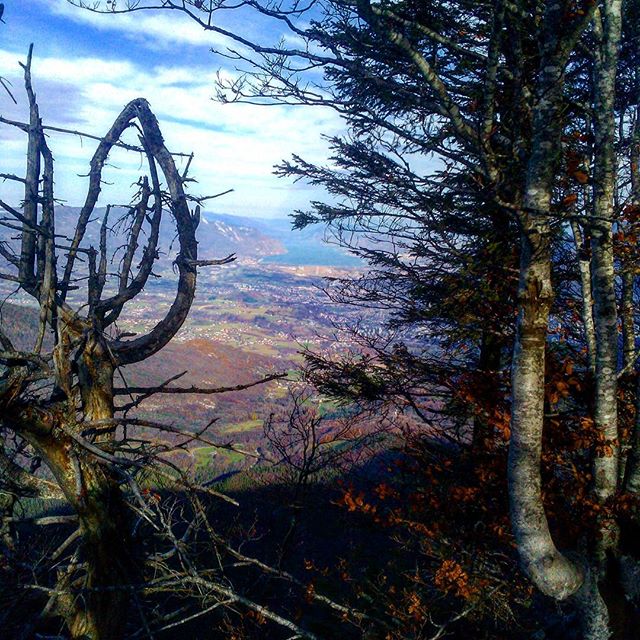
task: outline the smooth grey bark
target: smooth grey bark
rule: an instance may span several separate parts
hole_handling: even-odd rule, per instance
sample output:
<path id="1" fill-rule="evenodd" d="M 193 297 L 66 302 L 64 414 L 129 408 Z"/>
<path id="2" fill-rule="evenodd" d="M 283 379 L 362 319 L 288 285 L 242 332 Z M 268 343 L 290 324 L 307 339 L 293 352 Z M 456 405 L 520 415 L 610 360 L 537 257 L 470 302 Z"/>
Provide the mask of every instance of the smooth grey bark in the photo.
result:
<path id="1" fill-rule="evenodd" d="M 594 300 L 594 320 L 596 331 L 596 400 L 595 417 L 596 427 L 607 441 L 617 441 L 617 419 L 616 382 L 618 339 L 612 233 L 616 171 L 615 162 L 615 122 L 614 111 L 616 71 L 621 28 L 621 0 L 603 2 L 601 42 L 596 54 L 596 68 L 594 76 L 594 187 L 592 233 L 592 288 Z M 596 458 L 595 488 L 599 498 L 604 499 L 612 495 L 616 488 L 617 455 Z"/>
<path id="2" fill-rule="evenodd" d="M 593 25 L 597 43 L 594 53 L 593 90 L 593 129 L 594 133 L 592 213 L 589 227 L 591 235 L 591 291 L 593 298 L 593 317 L 595 332 L 595 396 L 594 417 L 597 439 L 593 461 L 593 490 L 599 503 L 604 504 L 614 496 L 618 488 L 620 464 L 620 447 L 617 410 L 618 327 L 612 228 L 614 215 L 614 197 L 616 185 L 616 153 L 615 88 L 621 30 L 621 0 L 605 0 L 595 11 Z M 617 550 L 620 529 L 612 517 L 600 517 L 592 556 L 586 580 L 578 597 L 578 607 L 584 640 L 606 640 L 612 636 L 612 620 L 602 594 L 603 582 L 610 572 L 610 563 Z"/>
<path id="3" fill-rule="evenodd" d="M 607 606 L 602 597 L 598 585 L 597 571 L 589 567 L 586 573 L 584 582 L 576 597 L 577 608 L 580 616 L 580 624 L 582 636 L 582 640 L 608 640 L 612 634 L 610 628 L 610 619 Z"/>
<path id="4" fill-rule="evenodd" d="M 594 301 L 594 320 L 596 335 L 596 386 L 594 420 L 598 438 L 596 455 L 594 459 L 594 490 L 597 498 L 602 504 L 614 495 L 618 487 L 620 448 L 617 419 L 618 330 L 612 228 L 614 213 L 614 194 L 616 183 L 616 163 L 615 146 L 616 132 L 615 109 L 615 86 L 621 29 L 621 0 L 604 1 L 594 20 L 594 30 L 599 39 L 599 45 L 596 49 L 593 85 L 594 99 L 594 165 L 593 212 L 591 224 L 592 242 L 592 293 Z M 599 546 L 600 564 L 603 564 L 605 551 L 617 545 L 617 527 L 610 522 L 601 522 Z"/>
<path id="5" fill-rule="evenodd" d="M 558 551 L 551 537 L 541 495 L 540 464 L 544 407 L 544 383 L 546 338 L 549 313 L 553 293 L 551 288 L 549 231 L 542 220 L 539 226 L 528 229 L 522 240 L 520 295 L 521 308 L 517 324 L 517 332 L 512 363 L 512 412 L 508 470 L 509 480 L 511 521 L 522 564 L 527 573 L 542 592 L 557 599 L 565 599 L 579 589 L 583 580 L 582 570 Z M 529 201 L 539 205 L 545 196 L 543 192 L 532 190 L 529 194 Z"/>
<path id="6" fill-rule="evenodd" d="M 540 463 L 544 409 L 544 381 L 546 336 L 552 299 L 550 230 L 549 221 L 551 196 L 560 148 L 560 107 L 566 63 L 577 41 L 591 19 L 592 7 L 568 27 L 565 23 L 565 3 L 547 3 L 543 20 L 541 43 L 543 47 L 536 90 L 537 100 L 533 110 L 533 140 L 528 165 L 524 204 L 519 213 L 521 236 L 521 254 L 518 319 L 512 361 L 512 410 L 508 473 L 512 527 L 524 569 L 543 593 L 562 600 L 575 593 L 583 582 L 583 570 L 560 553 L 552 540 L 541 497 Z M 405 36 L 380 20 L 384 12 L 366 0 L 360 0 L 358 7 L 363 18 L 375 29 L 386 34 L 390 41 L 406 53 L 436 97 L 443 117 L 447 118 L 461 145 L 484 149 L 483 143 L 461 114 L 446 85 L 435 72 L 431 64 L 415 50 Z M 485 153 L 480 153 L 487 165 L 492 165 Z"/>
<path id="7" fill-rule="evenodd" d="M 622 372 L 627 375 L 633 372 L 635 360 L 635 337 L 634 314 L 634 296 L 633 289 L 635 285 L 634 265 L 628 260 L 623 259 L 621 269 L 622 291 L 620 311 L 622 330 Z M 619 453 L 618 476 L 618 486 L 624 488 L 624 481 L 631 448 L 631 438 L 621 439 Z M 636 412 L 636 419 L 632 435 L 637 430 L 639 417 Z M 636 383 L 636 402 L 639 389 Z"/>
<path id="8" fill-rule="evenodd" d="M 528 164 L 523 209 L 520 216 L 521 254 L 519 293 L 519 307 L 512 363 L 511 437 L 509 451 L 508 470 L 511 522 L 522 565 L 537 587 L 545 594 L 560 600 L 567 598 L 578 591 L 585 579 L 582 568 L 559 552 L 552 539 L 541 496 L 540 465 L 544 411 L 545 351 L 550 308 L 553 297 L 551 277 L 551 250 L 549 216 L 552 191 L 560 153 L 562 124 L 560 109 L 565 69 L 569 55 L 579 34 L 575 33 L 568 38 L 562 34 L 561 20 L 564 8 L 561 3 L 551 3 L 545 9 L 542 39 L 544 48 L 540 64 L 533 116 L 532 146 Z"/>
<path id="9" fill-rule="evenodd" d="M 633 367 L 635 359 L 635 339 L 634 316 L 634 297 L 633 292 L 635 281 L 635 277 L 632 265 L 625 264 L 623 267 L 622 282 L 621 319 L 622 323 L 623 345 L 623 368 L 627 371 L 631 371 Z"/>
<path id="10" fill-rule="evenodd" d="M 634 425 L 630 442 L 623 483 L 624 490 L 635 493 L 640 492 L 640 373 L 636 371 L 636 413 Z M 640 107 L 637 107 L 632 135 L 631 162 L 630 170 L 632 194 L 632 203 L 636 206 L 640 206 Z M 632 337 L 626 335 L 634 331 L 634 310 L 632 306 L 625 314 L 626 320 L 622 325 L 625 332 L 625 367 L 632 368 L 635 364 L 635 332 Z M 633 305 L 633 285 L 635 284 L 634 265 L 626 264 L 623 276 L 623 285 L 627 291 L 623 293 L 623 312 L 625 308 L 624 297 L 628 298 L 625 303 Z M 632 340 L 633 338 L 633 353 L 629 355 Z"/>
<path id="11" fill-rule="evenodd" d="M 586 243 L 586 239 L 583 234 L 579 224 L 576 220 L 572 220 L 571 224 L 578 261 L 578 265 L 580 277 L 582 304 L 582 317 L 585 337 L 588 353 L 587 352 L 589 368 L 592 374 L 595 375 L 596 365 L 596 342 L 595 329 L 593 315 L 593 299 L 591 289 L 591 271 L 590 258 Z"/>

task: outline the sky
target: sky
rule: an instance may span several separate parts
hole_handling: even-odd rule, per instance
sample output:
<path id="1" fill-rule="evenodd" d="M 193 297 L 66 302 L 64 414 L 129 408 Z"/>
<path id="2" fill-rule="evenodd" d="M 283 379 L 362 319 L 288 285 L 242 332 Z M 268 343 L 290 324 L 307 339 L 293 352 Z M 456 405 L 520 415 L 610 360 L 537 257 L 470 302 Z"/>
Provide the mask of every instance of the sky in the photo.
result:
<path id="1" fill-rule="evenodd" d="M 217 71 L 230 78 L 238 75 L 229 60 L 210 52 L 212 46 L 220 49 L 226 45 L 221 36 L 206 32 L 179 12 L 140 12 L 122 16 L 93 14 L 69 5 L 65 0 L 5 0 L 4 22 L 0 27 L 0 76 L 10 81 L 18 106 L 0 90 L 0 116 L 27 122 L 28 108 L 19 61 L 25 61 L 30 42 L 34 44 L 32 74 L 43 123 L 103 136 L 125 104 L 135 97 L 146 97 L 158 119 L 169 150 L 196 154 L 189 173 L 199 181 L 190 189 L 199 195 L 210 195 L 231 189 L 235 191 L 208 204 L 209 210 L 253 217 L 284 217 L 324 194 L 312 187 L 273 176 L 273 165 L 295 153 L 312 162 L 323 163 L 328 157 L 328 145 L 322 135 L 336 135 L 343 130 L 337 114 L 319 107 L 265 106 L 217 103 L 214 99 L 214 81 Z M 50 133 L 49 144 L 55 158 L 56 197 L 73 207 L 81 205 L 86 195 L 88 164 L 97 142 L 72 136 Z M 132 185 L 144 171 L 139 155 L 116 151 L 109 157 L 107 180 L 98 205 L 129 203 Z M 15 128 L 0 125 L 0 172 L 24 175 L 26 135 Z M 277 41 L 281 35 L 272 25 L 265 34 L 263 25 L 239 22 L 243 16 L 229 16 L 230 26 L 252 36 Z M 17 204 L 23 197 L 17 184 L 8 181 L 0 182 L 0 199 Z"/>

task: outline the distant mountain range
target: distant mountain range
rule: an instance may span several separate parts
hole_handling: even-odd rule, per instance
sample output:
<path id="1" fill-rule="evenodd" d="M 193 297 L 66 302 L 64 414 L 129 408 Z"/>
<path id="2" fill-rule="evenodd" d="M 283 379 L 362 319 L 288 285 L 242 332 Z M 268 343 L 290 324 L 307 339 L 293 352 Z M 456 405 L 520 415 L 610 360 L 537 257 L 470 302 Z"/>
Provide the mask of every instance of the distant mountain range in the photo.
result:
<path id="1" fill-rule="evenodd" d="M 204 259 L 219 258 L 235 252 L 240 262 L 252 262 L 259 261 L 298 266 L 329 266 L 340 267 L 361 266 L 361 261 L 335 246 L 325 242 L 322 228 L 316 227 L 293 231 L 289 219 L 250 218 L 219 213 L 203 212 L 197 232 L 200 257 Z M 71 238 L 74 232 L 80 207 L 57 206 L 56 211 L 56 233 Z M 124 238 L 124 228 L 116 222 L 128 212 L 125 207 L 112 208 L 108 225 L 114 230 L 109 235 L 109 242 L 112 249 L 122 245 Z M 82 246 L 99 246 L 100 231 L 105 213 L 105 208 L 97 208 L 89 223 Z M 173 258 L 176 249 L 175 230 L 166 215 L 161 228 L 161 247 L 166 257 Z M 18 235 L 16 231 L 0 227 L 0 240 L 7 240 Z M 141 236 L 140 245 L 144 246 L 145 238 Z"/>
<path id="2" fill-rule="evenodd" d="M 235 252 L 241 258 L 253 260 L 286 252 L 284 245 L 274 237 L 263 234 L 257 229 L 246 224 L 229 222 L 226 218 L 205 214 L 201 218 L 197 233 L 200 254 L 202 258 L 219 258 Z M 74 207 L 57 207 L 56 212 L 56 232 L 71 237 L 74 231 L 80 208 Z M 165 215 L 161 226 L 160 247 L 172 257 L 176 253 L 175 230 L 169 216 Z M 105 212 L 105 208 L 97 208 L 87 228 L 84 244 L 98 246 L 100 231 Z M 127 212 L 127 208 L 120 207 L 111 209 L 109 224 L 115 231 L 111 241 L 115 246 L 124 239 L 123 228 L 116 222 Z M 141 238 L 140 244 L 144 245 L 145 239 Z"/>

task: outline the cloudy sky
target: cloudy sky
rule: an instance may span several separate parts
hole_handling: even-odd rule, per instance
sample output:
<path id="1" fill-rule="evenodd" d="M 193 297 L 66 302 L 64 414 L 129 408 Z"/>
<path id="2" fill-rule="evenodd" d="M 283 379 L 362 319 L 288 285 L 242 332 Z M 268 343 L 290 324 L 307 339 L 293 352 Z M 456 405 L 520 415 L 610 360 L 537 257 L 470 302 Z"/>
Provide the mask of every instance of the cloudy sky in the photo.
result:
<path id="1" fill-rule="evenodd" d="M 295 152 L 310 161 L 320 162 L 328 156 L 323 134 L 339 133 L 340 122 L 331 111 L 308 107 L 222 105 L 212 100 L 214 93 L 213 81 L 218 70 L 230 75 L 235 73 L 228 60 L 210 53 L 211 46 L 223 47 L 220 36 L 207 33 L 179 14 L 143 12 L 121 16 L 99 16 L 73 7 L 64 0 L 5 0 L 4 24 L 0 24 L 0 76 L 10 80 L 18 105 L 0 91 L 0 116 L 26 121 L 28 111 L 18 61 L 25 61 L 29 43 L 34 42 L 33 79 L 44 123 L 103 135 L 127 101 L 140 96 L 147 98 L 157 116 L 170 150 L 195 153 L 191 174 L 199 180 L 193 190 L 204 196 L 233 188 L 235 192 L 215 201 L 210 208 L 219 212 L 262 217 L 285 216 L 323 194 L 308 187 L 272 175 L 273 165 Z M 82 204 L 86 191 L 88 162 L 96 143 L 61 134 L 51 134 L 49 142 L 56 159 L 56 196 L 71 205 Z M 139 156 L 119 152 L 110 157 L 108 180 L 114 184 L 104 189 L 100 204 L 128 202 L 130 186 L 142 172 Z M 24 174 L 25 134 L 0 125 L 0 172 Z M 12 182 L 0 183 L 0 198 L 17 203 L 22 195 Z M 279 38 L 279 33 L 257 34 L 264 25 L 240 25 L 249 35 Z"/>

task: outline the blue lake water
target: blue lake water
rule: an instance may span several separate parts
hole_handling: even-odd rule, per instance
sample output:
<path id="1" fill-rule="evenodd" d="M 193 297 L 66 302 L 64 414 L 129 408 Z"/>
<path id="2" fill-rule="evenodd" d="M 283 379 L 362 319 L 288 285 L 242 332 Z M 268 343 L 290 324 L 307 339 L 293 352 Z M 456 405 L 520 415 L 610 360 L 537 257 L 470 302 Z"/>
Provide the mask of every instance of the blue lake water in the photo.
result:
<path id="1" fill-rule="evenodd" d="M 268 256 L 263 258 L 264 263 L 278 264 L 290 266 L 307 266 L 360 267 L 364 266 L 363 261 L 343 250 L 323 240 L 323 227 L 319 225 L 299 230 L 291 229 L 292 222 L 288 217 L 271 219 L 240 217 L 227 214 L 215 213 L 207 213 L 206 217 L 210 220 L 219 220 L 232 225 L 241 224 L 259 231 L 280 241 L 285 248 L 287 252 L 283 254 Z"/>
<path id="2" fill-rule="evenodd" d="M 315 239 L 310 239 L 309 242 L 301 243 L 290 243 L 285 240 L 283 242 L 288 253 L 265 257 L 262 262 L 294 266 L 322 266 L 345 267 L 354 267 L 363 266 L 363 262 L 356 257 L 338 249 L 330 245 L 324 244 L 320 241 Z"/>

